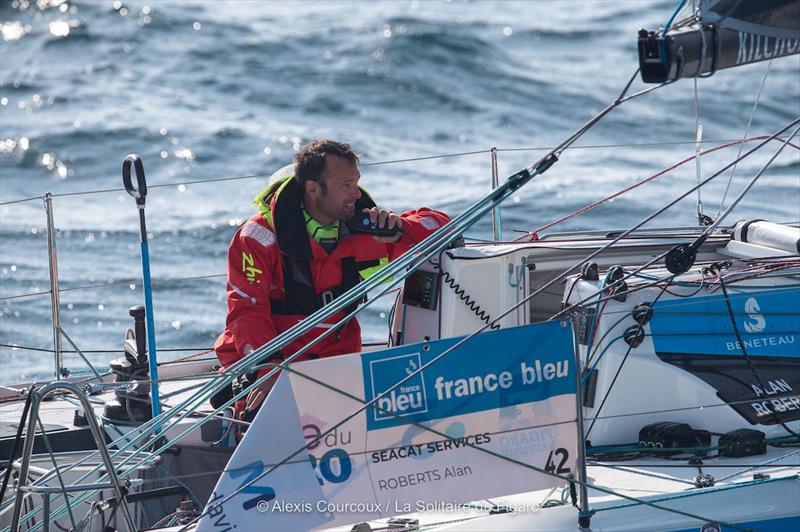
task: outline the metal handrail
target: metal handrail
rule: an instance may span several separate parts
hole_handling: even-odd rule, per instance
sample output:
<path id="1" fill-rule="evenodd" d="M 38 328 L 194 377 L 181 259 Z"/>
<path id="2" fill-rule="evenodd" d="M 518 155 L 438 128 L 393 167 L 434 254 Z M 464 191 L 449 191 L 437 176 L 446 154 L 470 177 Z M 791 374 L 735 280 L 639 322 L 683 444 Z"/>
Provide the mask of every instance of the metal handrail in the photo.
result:
<path id="1" fill-rule="evenodd" d="M 105 438 L 93 414 L 93 408 L 84 393 L 74 384 L 63 381 L 57 381 L 44 386 L 40 389 L 32 391 L 32 396 L 27 428 L 19 471 L 20 484 L 17 489 L 11 525 L 11 532 L 18 532 L 25 493 L 31 490 L 31 486 L 22 483 L 27 480 L 31 461 L 36 433 L 36 425 L 40 404 L 49 394 L 58 391 L 71 393 L 77 397 L 85 413 L 89 428 L 95 443 L 103 461 L 109 479 L 121 508 L 127 528 L 131 532 L 136 530 L 125 500 L 126 491 L 122 487 L 107 448 Z M 65 489 L 60 489 L 68 505 Z"/>
<path id="2" fill-rule="evenodd" d="M 64 488 L 49 486 L 20 486 L 19 490 L 27 492 L 41 494 L 43 503 L 42 506 L 42 514 L 43 532 L 49 532 L 50 528 L 50 515 L 51 503 L 50 496 L 55 493 L 65 493 L 86 491 L 111 489 L 115 486 L 111 483 L 91 483 L 75 486 L 69 486 Z M 141 479 L 136 479 L 140 483 Z"/>

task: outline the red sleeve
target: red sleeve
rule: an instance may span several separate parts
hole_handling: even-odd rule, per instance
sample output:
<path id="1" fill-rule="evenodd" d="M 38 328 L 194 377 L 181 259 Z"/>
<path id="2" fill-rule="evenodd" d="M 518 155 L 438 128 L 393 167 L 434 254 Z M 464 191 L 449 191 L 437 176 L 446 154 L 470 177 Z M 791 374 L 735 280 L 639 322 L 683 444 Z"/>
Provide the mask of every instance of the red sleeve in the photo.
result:
<path id="1" fill-rule="evenodd" d="M 418 209 L 404 212 L 401 216 L 403 223 L 403 235 L 397 243 L 389 246 L 389 259 L 393 260 L 409 249 L 429 236 L 441 227 L 445 225 L 450 221 L 450 217 L 443 212 L 432 210 L 426 207 L 423 207 Z"/>
<path id="2" fill-rule="evenodd" d="M 217 350 L 221 363 L 226 366 L 242 358 L 251 350 L 259 347 L 276 336 L 277 331 L 271 316 L 270 292 L 280 265 L 280 256 L 274 232 L 261 222 L 251 218 L 235 234 L 228 250 L 227 269 L 227 296 L 228 310 L 226 322 L 227 349 Z"/>

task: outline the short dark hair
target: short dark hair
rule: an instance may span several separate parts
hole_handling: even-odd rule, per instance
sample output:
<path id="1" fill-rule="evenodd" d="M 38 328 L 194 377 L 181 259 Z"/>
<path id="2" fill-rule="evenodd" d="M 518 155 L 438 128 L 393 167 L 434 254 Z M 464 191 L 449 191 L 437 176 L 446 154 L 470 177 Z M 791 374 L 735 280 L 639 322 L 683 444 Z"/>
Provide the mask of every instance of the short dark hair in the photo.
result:
<path id="1" fill-rule="evenodd" d="M 296 181 L 302 185 L 309 180 L 323 183 L 323 174 L 326 168 L 326 164 L 325 159 L 326 155 L 332 155 L 340 157 L 356 166 L 360 159 L 349 144 L 337 142 L 332 140 L 320 139 L 311 142 L 300 149 L 294 156 L 294 176 Z"/>

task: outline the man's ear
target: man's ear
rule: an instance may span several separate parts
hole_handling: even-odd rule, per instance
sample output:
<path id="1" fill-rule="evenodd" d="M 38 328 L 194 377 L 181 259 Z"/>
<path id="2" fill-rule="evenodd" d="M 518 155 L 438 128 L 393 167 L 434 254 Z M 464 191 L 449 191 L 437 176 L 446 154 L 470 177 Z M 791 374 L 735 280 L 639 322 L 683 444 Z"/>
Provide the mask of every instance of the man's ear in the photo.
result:
<path id="1" fill-rule="evenodd" d="M 309 179 L 304 184 L 305 189 L 305 193 L 313 197 L 319 197 L 321 189 L 320 185 L 316 181 Z"/>

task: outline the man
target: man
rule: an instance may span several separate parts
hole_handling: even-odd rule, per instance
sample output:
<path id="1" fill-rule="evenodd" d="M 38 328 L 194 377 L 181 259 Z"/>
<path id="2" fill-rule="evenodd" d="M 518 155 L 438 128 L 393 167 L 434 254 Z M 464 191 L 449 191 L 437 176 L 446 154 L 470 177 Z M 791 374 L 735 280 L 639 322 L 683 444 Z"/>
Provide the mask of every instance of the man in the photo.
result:
<path id="1" fill-rule="evenodd" d="M 295 155 L 293 174 L 274 180 L 254 201 L 261 211 L 239 228 L 233 238 L 228 251 L 228 311 L 225 330 L 216 341 L 214 347 L 222 366 L 227 367 L 341 295 L 375 270 L 399 255 L 449 221 L 446 214 L 425 208 L 398 214 L 379 207 L 359 184 L 358 157 L 349 145 L 329 140 L 317 140 L 305 146 Z M 357 319 L 352 319 L 311 348 L 300 360 L 357 352 L 361 351 L 361 332 Z M 356 303 L 336 314 L 287 346 L 267 362 L 278 363 L 326 331 L 355 309 Z M 367 212 L 371 222 L 382 228 L 396 228 L 401 231 L 391 238 L 352 233 L 349 223 L 357 212 Z M 248 395 L 245 411 L 254 411 L 272 387 L 268 384 Z"/>

